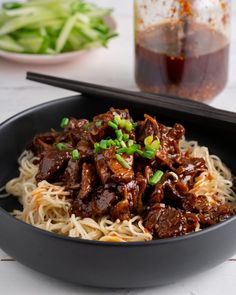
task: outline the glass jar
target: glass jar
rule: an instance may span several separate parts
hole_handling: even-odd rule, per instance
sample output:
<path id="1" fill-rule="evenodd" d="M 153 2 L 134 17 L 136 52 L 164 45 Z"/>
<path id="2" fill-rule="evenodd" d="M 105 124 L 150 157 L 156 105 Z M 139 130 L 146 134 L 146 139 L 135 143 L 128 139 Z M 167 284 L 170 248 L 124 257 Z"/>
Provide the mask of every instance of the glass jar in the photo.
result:
<path id="1" fill-rule="evenodd" d="M 142 91 L 160 93 L 185 97 L 195 100 L 204 101 L 210 100 L 222 91 L 227 83 L 228 73 L 229 43 L 230 17 L 230 0 L 163 0 L 135 0 L 135 21 L 136 67 L 135 71 L 137 84 Z"/>

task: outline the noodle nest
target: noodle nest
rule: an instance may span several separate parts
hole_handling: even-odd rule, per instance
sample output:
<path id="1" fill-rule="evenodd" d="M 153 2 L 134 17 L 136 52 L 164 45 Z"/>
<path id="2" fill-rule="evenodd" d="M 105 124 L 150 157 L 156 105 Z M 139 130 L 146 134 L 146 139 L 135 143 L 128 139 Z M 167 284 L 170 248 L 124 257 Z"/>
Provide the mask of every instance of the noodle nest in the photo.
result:
<path id="1" fill-rule="evenodd" d="M 46 181 L 43 181 L 37 184 L 35 178 L 38 171 L 37 158 L 33 156 L 32 152 L 25 151 L 19 159 L 19 166 L 20 176 L 8 182 L 5 188 L 7 193 L 0 196 L 5 197 L 9 195 L 13 195 L 17 197 L 23 206 L 23 211 L 16 210 L 12 213 L 16 218 L 41 229 L 45 230 L 69 237 L 110 242 L 126 242 L 145 241 L 152 240 L 152 235 L 144 228 L 141 216 L 136 216 L 128 221 L 123 221 L 117 220 L 114 222 L 107 216 L 95 220 L 91 218 L 80 218 L 70 214 L 71 203 L 69 198 L 69 194 L 61 184 L 51 184 Z M 183 153 L 188 151 L 191 157 L 199 157 L 204 159 L 207 165 L 208 171 L 204 172 L 196 179 L 195 184 L 191 192 L 195 193 L 197 196 L 202 195 L 207 196 L 209 203 L 219 202 L 223 203 L 229 203 L 236 207 L 236 195 L 233 188 L 233 178 L 230 171 L 217 156 L 209 154 L 208 148 L 199 146 L 196 141 L 188 141 L 182 140 L 180 146 Z"/>

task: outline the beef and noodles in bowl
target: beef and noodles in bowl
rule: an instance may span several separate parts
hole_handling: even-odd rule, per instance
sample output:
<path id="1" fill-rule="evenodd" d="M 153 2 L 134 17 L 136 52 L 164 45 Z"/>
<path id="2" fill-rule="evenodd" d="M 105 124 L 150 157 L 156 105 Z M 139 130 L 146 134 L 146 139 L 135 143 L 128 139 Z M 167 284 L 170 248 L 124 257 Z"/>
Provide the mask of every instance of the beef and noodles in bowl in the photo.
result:
<path id="1" fill-rule="evenodd" d="M 93 120 L 70 118 L 62 118 L 60 126 L 62 131 L 52 129 L 45 133 L 35 135 L 19 159 L 19 176 L 9 181 L 5 187 L 6 193 L 18 197 L 23 210 L 15 210 L 11 213 L 18 219 L 39 228 L 65 236 L 76 238 L 109 242 L 126 242 L 145 241 L 175 237 L 203 230 L 208 227 L 228 219 L 236 213 L 236 195 L 233 188 L 234 180 L 230 171 L 224 164 L 218 156 L 209 154 L 208 148 L 200 145 L 195 141 L 186 141 L 185 136 L 185 130 L 183 126 L 177 123 L 172 127 L 167 127 L 154 118 L 146 114 L 142 120 L 135 122 L 127 109 L 122 110 L 111 108 L 107 113 L 96 115 Z"/>

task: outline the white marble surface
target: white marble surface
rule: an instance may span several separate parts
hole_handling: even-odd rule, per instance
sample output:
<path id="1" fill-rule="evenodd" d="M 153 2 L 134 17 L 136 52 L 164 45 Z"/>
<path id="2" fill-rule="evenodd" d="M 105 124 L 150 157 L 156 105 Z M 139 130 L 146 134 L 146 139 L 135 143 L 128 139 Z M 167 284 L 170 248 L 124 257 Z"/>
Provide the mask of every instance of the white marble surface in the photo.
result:
<path id="1" fill-rule="evenodd" d="M 96 0 L 103 5 L 114 7 L 120 35 L 117 39 L 112 41 L 108 50 L 104 49 L 100 49 L 93 53 L 85 56 L 83 59 L 77 60 L 72 63 L 53 66 L 36 66 L 15 64 L 0 59 L 0 122 L 20 111 L 31 106 L 50 100 L 72 94 L 71 92 L 49 87 L 24 80 L 26 71 L 34 71 L 96 83 L 130 89 L 136 89 L 133 77 L 133 51 L 132 4 L 131 0 L 126 1 L 114 0 Z M 206 273 L 190 278 L 169 286 L 160 287 L 148 289 L 132 290 L 111 290 L 95 289 L 67 284 L 47 277 L 31 270 L 14 261 L 9 260 L 6 254 L 0 250 L 0 294 L 8 295 L 17 294 L 22 294 L 26 295 L 31 294 L 59 294 L 115 294 L 178 295 L 219 295 L 223 294 L 232 295 L 236 295 L 236 256 L 218 267 Z M 219 108 L 236 111 L 236 34 L 233 33 L 236 29 L 236 1 L 232 1 L 233 5 L 232 41 L 230 65 L 230 78 L 227 87 L 222 94 L 213 101 L 212 105 Z"/>

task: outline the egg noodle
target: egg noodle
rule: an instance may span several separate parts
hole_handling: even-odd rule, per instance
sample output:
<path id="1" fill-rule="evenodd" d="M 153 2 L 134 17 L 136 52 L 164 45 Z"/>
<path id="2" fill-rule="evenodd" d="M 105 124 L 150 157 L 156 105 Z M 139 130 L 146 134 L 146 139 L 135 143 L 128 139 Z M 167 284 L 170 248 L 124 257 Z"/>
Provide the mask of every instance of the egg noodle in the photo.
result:
<path id="1" fill-rule="evenodd" d="M 51 184 L 46 181 L 43 181 L 37 184 L 35 178 L 38 171 L 38 165 L 34 164 L 39 160 L 29 151 L 25 151 L 19 158 L 19 167 L 20 175 L 7 183 L 5 189 L 7 194 L 1 196 L 13 195 L 17 197 L 23 206 L 23 211 L 14 210 L 13 214 L 15 217 L 38 228 L 63 235 L 75 238 L 113 242 L 124 242 L 145 241 L 152 240 L 152 235 L 144 228 L 141 216 L 136 216 L 128 221 L 124 221 L 116 220 L 114 223 L 108 216 L 97 219 L 76 217 L 74 214 L 70 215 L 71 202 L 69 195 L 65 188 L 59 184 Z M 209 154 L 208 148 L 199 146 L 196 141 L 187 141 L 183 140 L 180 144 L 181 152 L 189 151 L 191 157 L 199 157 L 204 159 L 209 170 L 202 173 L 196 179 L 194 187 L 191 191 L 197 195 L 206 195 L 210 203 L 214 202 L 229 203 L 236 207 L 236 195 L 233 189 L 233 178 L 230 171 L 217 156 Z"/>

